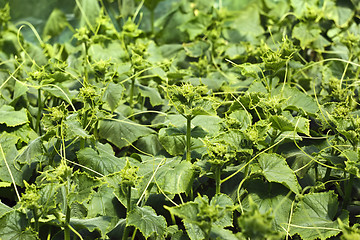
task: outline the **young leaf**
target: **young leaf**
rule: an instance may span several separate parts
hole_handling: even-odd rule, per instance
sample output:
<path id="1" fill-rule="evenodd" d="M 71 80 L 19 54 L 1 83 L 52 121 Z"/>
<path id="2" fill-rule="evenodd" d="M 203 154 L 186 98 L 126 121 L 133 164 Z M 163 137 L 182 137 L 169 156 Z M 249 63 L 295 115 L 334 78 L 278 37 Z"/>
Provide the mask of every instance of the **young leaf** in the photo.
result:
<path id="1" fill-rule="evenodd" d="M 127 225 L 129 226 L 133 226 L 138 229 L 140 230 L 140 231 L 144 236 L 146 238 L 150 237 L 153 233 L 156 237 L 156 239 L 163 239 L 166 232 L 166 228 L 167 226 L 165 218 L 162 216 L 158 216 L 154 210 L 150 207 L 148 206 L 142 207 L 138 207 L 136 206 L 133 210 L 128 213 L 127 220 Z"/>

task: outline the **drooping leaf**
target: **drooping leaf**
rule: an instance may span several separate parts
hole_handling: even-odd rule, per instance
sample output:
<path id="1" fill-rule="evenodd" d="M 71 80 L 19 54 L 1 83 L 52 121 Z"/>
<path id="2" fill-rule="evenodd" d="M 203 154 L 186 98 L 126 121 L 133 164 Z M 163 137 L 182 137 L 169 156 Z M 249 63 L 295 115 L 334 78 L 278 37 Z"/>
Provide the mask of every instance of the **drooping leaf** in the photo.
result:
<path id="1" fill-rule="evenodd" d="M 105 139 L 116 145 L 120 149 L 124 147 L 129 145 L 138 139 L 138 138 L 146 136 L 154 132 L 153 130 L 147 127 L 138 124 L 129 120 L 123 119 L 113 119 L 111 120 L 104 120 L 100 121 L 99 132 L 100 137 Z"/>
<path id="2" fill-rule="evenodd" d="M 283 184 L 296 194 L 299 194 L 301 188 L 298 182 L 295 174 L 291 168 L 287 164 L 286 159 L 278 155 L 273 153 L 274 154 L 263 153 L 258 157 L 259 164 L 266 179 L 271 182 L 275 182 Z"/>
<path id="3" fill-rule="evenodd" d="M 93 61 L 110 60 L 113 62 L 119 62 L 119 59 L 122 59 L 126 54 L 122 47 L 122 45 L 117 41 L 113 41 L 106 46 L 103 46 L 99 44 L 92 44 L 89 48 L 89 55 L 95 60 Z"/>
<path id="4" fill-rule="evenodd" d="M 97 142 L 94 149 L 90 148 L 85 148 L 80 150 L 77 154 L 79 161 L 79 163 L 84 165 L 91 169 L 104 175 L 105 175 L 120 171 L 124 167 L 126 162 L 125 159 L 115 157 L 112 147 L 108 144 L 104 144 Z"/>
<path id="5" fill-rule="evenodd" d="M 0 218 L 2 217 L 9 212 L 13 210 L 14 209 L 10 207 L 0 201 Z"/>
<path id="6" fill-rule="evenodd" d="M 140 84 L 136 86 L 138 87 L 140 94 L 144 97 L 148 97 L 150 100 L 151 105 L 154 106 L 160 105 L 164 103 L 164 101 L 161 97 L 157 89 L 146 86 L 140 85 Z"/>
<path id="7" fill-rule="evenodd" d="M 91 194 L 93 193 L 93 189 L 97 187 L 100 185 L 99 181 L 91 177 L 86 173 L 83 173 L 78 171 L 72 174 L 72 185 L 73 191 L 68 193 L 67 198 L 68 203 L 70 206 L 72 202 L 75 202 L 82 203 L 92 197 Z"/>
<path id="8" fill-rule="evenodd" d="M 18 152 L 15 145 L 18 141 L 19 137 L 6 133 L 2 133 L 0 139 L 0 180 L 7 182 L 13 182 L 13 178 L 17 185 L 23 186 L 23 172 L 21 166 L 16 162 L 16 158 L 18 154 Z"/>
<path id="9" fill-rule="evenodd" d="M 1 118 L 0 119 L 0 123 L 4 123 L 5 124 L 9 127 L 12 127 L 24 124 L 28 122 L 27 114 L 25 109 L 23 107 L 21 110 L 17 111 L 15 111 L 13 107 L 9 105 L 4 105 L 0 107 L 0 114 Z"/>
<path id="10" fill-rule="evenodd" d="M 43 37 L 48 38 L 54 37 L 59 35 L 65 28 L 68 23 L 67 22 L 65 14 L 59 9 L 57 9 L 55 8 L 50 15 L 45 25 L 43 32 Z"/>
<path id="11" fill-rule="evenodd" d="M 159 132 L 159 140 L 162 145 L 166 150 L 167 152 L 173 156 L 176 156 L 183 155 L 185 151 L 186 143 L 185 137 L 184 135 L 168 136 L 165 128 L 161 128 Z"/>
<path id="12" fill-rule="evenodd" d="M 40 158 L 44 151 L 42 144 L 41 137 L 39 137 L 32 141 L 30 141 L 30 142 L 20 154 L 17 159 L 18 162 L 22 164 L 27 163 L 25 164 L 30 164 L 34 161 L 37 161 L 39 156 Z"/>
<path id="13" fill-rule="evenodd" d="M 312 114 L 316 114 L 319 109 L 318 105 L 314 99 L 310 96 L 301 91 L 296 88 L 291 87 L 287 85 L 279 87 L 275 90 L 274 94 L 281 94 L 282 96 L 283 97 L 287 99 L 286 104 L 284 104 L 283 109 L 300 110 L 304 111 L 306 113 Z"/>
<path id="14" fill-rule="evenodd" d="M 67 128 L 67 135 L 66 137 L 70 139 L 73 139 L 74 137 L 89 138 L 91 137 L 84 129 L 81 125 L 81 124 L 77 118 L 77 114 L 72 114 L 68 116 L 65 121 L 65 124 Z"/>
<path id="15" fill-rule="evenodd" d="M 292 117 L 289 113 L 287 117 L 286 117 L 282 115 L 272 115 L 269 119 L 272 124 L 271 126 L 281 131 L 282 132 L 289 131 L 293 131 L 305 134 L 309 136 L 309 122 L 311 121 L 302 117 Z"/>
<path id="16" fill-rule="evenodd" d="M 325 239 L 338 234 L 341 230 L 338 222 L 335 217 L 337 215 L 338 207 L 339 203 L 338 202 L 337 197 L 333 191 L 327 192 L 306 194 L 300 201 L 297 206 L 292 217 L 290 232 L 292 235 L 297 233 L 304 239 L 309 240 L 313 240 L 318 238 Z M 338 217 L 344 223 L 348 224 L 349 220 L 349 214 L 346 210 L 342 210 L 340 215 Z"/>
<path id="17" fill-rule="evenodd" d="M 87 209 L 87 217 L 90 218 L 94 218 L 98 216 L 101 216 L 116 217 L 116 205 L 114 201 L 115 197 L 114 194 L 114 190 L 107 185 L 103 185 L 98 188 L 98 190 L 91 195 L 91 199 L 85 205 Z"/>
<path id="18" fill-rule="evenodd" d="M 70 224 L 74 225 L 76 230 L 77 229 L 81 229 L 83 228 L 87 229 L 91 232 L 95 231 L 93 230 L 98 230 L 101 234 L 102 238 L 105 238 L 107 233 L 107 229 L 111 226 L 112 218 L 108 216 L 100 216 L 98 217 L 82 219 L 71 218 L 70 220 Z"/>
<path id="19" fill-rule="evenodd" d="M 123 92 L 124 88 L 122 85 L 113 83 L 111 81 L 107 87 L 104 93 L 103 99 L 106 101 L 109 106 L 111 111 L 114 111 L 118 106 L 122 97 Z"/>
<path id="20" fill-rule="evenodd" d="M 80 2 L 79 0 L 80 6 L 77 6 L 82 9 L 79 11 L 81 15 L 80 18 L 80 26 L 85 26 L 85 25 L 91 29 L 93 27 L 95 27 L 96 19 L 99 17 L 100 11 L 100 7 L 98 1 L 94 0 L 81 0 Z"/>
<path id="21" fill-rule="evenodd" d="M 209 43 L 208 43 L 204 41 L 196 41 L 186 44 L 184 44 L 184 48 L 187 53 L 188 56 L 193 57 L 199 57 L 203 55 L 209 48 L 210 47 Z"/>
<path id="22" fill-rule="evenodd" d="M 164 236 L 166 232 L 166 228 L 167 226 L 165 218 L 162 216 L 158 216 L 154 210 L 150 207 L 148 206 L 140 207 L 136 207 L 128 213 L 127 220 L 127 225 L 129 226 L 133 226 L 139 230 L 144 236 L 146 238 L 150 237 L 153 233 L 156 237 L 156 239 L 163 239 Z"/>
<path id="23" fill-rule="evenodd" d="M 172 159 L 174 160 L 167 161 L 164 165 L 159 168 L 155 177 L 159 187 L 166 193 L 174 194 L 178 194 L 182 193 L 187 192 L 192 188 L 193 181 L 195 174 L 192 164 L 187 161 L 182 161 L 179 159 Z"/>

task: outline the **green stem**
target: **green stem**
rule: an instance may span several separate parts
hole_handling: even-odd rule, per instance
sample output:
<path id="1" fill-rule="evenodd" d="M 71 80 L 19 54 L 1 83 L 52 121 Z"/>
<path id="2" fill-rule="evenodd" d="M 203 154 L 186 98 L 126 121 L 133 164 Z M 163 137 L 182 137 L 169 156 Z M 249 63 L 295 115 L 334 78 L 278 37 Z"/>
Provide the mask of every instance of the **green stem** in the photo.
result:
<path id="1" fill-rule="evenodd" d="M 136 232 L 137 234 L 137 229 L 135 229 L 132 236 L 131 240 L 135 240 Z"/>
<path id="2" fill-rule="evenodd" d="M 154 8 L 151 12 L 151 17 L 150 15 L 151 19 L 151 32 L 153 36 L 154 34 Z"/>
<path id="3" fill-rule="evenodd" d="M 191 150 L 190 152 L 191 144 L 191 123 L 192 117 L 190 116 L 185 117 L 187 118 L 187 124 L 186 141 L 186 160 L 190 162 L 191 162 Z"/>
<path id="4" fill-rule="evenodd" d="M 326 171 L 325 175 L 322 181 L 325 182 L 329 180 L 330 178 L 332 168 L 331 170 L 331 168 L 327 168 Z"/>
<path id="5" fill-rule="evenodd" d="M 345 208 L 349 205 L 351 198 L 351 194 L 353 185 L 354 175 L 352 174 L 350 174 L 350 178 L 347 182 L 345 186 L 345 195 L 343 203 L 343 209 L 347 209 Z"/>
<path id="6" fill-rule="evenodd" d="M 34 227 L 36 232 L 39 232 L 39 218 L 37 213 L 37 209 L 36 206 L 33 210 L 34 219 L 35 223 L 35 226 Z"/>
<path id="7" fill-rule="evenodd" d="M 127 215 L 131 210 L 131 186 L 128 186 L 127 189 Z M 127 240 L 128 238 L 128 237 L 130 230 L 129 226 L 126 226 L 123 233 L 122 240 Z"/>
<path id="8" fill-rule="evenodd" d="M 41 90 L 39 87 L 38 92 L 38 108 L 37 117 L 36 121 L 35 132 L 38 132 L 40 136 L 42 135 L 41 131 L 40 122 L 42 111 L 42 103 L 41 94 Z"/>
<path id="9" fill-rule="evenodd" d="M 216 189 L 216 194 L 220 194 L 221 193 L 220 189 L 221 191 L 221 168 L 220 166 L 216 166 L 215 173 Z"/>
<path id="10" fill-rule="evenodd" d="M 135 80 L 133 77 L 131 80 L 130 96 L 129 103 L 132 110 L 134 106 L 133 100 L 134 90 Z"/>
<path id="11" fill-rule="evenodd" d="M 66 211 L 65 221 L 64 238 L 66 240 L 70 240 L 70 230 L 69 226 L 70 224 L 71 210 L 66 197 L 66 203 L 65 207 L 66 207 L 65 211 Z M 68 196 L 70 192 L 70 178 L 68 175 L 67 179 L 66 196 Z"/>
<path id="12" fill-rule="evenodd" d="M 71 211 L 69 206 L 67 204 L 66 209 L 66 217 L 65 222 L 64 237 L 65 240 L 70 240 L 70 229 L 68 225 L 70 224 L 70 215 Z"/>

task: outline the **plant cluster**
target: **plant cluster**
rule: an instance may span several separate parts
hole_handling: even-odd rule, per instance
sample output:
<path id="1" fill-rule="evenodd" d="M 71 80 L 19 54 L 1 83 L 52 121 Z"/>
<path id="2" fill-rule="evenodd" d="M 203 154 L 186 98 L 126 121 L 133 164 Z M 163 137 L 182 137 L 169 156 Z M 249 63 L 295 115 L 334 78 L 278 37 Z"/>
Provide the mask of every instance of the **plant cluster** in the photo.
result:
<path id="1" fill-rule="evenodd" d="M 0 0 L 0 239 L 169 239 L 174 240 L 235 239 L 360 239 L 359 221 L 360 203 L 360 110 L 359 98 L 360 52 L 360 2 L 355 0 L 340 1 L 332 0 L 190 0 L 84 0 L 66 1 L 58 6 L 45 0 L 37 1 L 52 12 L 36 15 L 38 20 L 31 23 L 21 17 L 25 2 Z"/>

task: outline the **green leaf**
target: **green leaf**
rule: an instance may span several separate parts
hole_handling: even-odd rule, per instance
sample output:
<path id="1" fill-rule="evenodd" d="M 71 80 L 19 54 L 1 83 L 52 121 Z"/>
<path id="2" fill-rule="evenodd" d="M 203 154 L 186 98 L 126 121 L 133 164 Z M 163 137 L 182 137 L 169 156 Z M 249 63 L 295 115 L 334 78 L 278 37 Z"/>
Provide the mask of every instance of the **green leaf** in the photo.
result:
<path id="1" fill-rule="evenodd" d="M 337 195 L 332 191 L 327 192 L 317 193 L 311 193 L 306 195 L 301 199 L 293 213 L 292 219 L 290 227 L 291 227 L 290 232 L 293 236 L 296 232 L 305 240 L 313 240 L 318 238 L 325 239 L 337 235 L 341 230 L 338 222 L 335 217 L 338 211 L 338 205 Z M 342 210 L 338 218 L 340 218 L 342 222 L 348 224 L 349 220 L 349 214 L 346 210 Z"/>
<path id="2" fill-rule="evenodd" d="M 143 137 L 140 138 L 136 141 L 135 146 L 142 151 L 150 154 L 155 156 L 159 154 L 164 149 L 161 144 L 157 135 L 153 134 L 150 134 L 150 135 Z"/>
<path id="3" fill-rule="evenodd" d="M 15 111 L 13 107 L 8 105 L 4 105 L 0 107 L 0 116 L 2 116 L 0 119 L 0 123 L 5 123 L 8 127 L 12 127 L 24 124 L 28 122 L 27 113 L 25 109 L 23 107 L 21 110 L 17 111 Z"/>
<path id="4" fill-rule="evenodd" d="M 241 8 L 241 11 L 238 11 L 235 15 L 236 18 L 229 24 L 231 28 L 224 28 L 223 30 L 224 34 L 224 38 L 232 42 L 236 42 L 237 43 L 241 41 L 253 41 L 254 43 L 258 41 L 256 38 L 264 33 L 264 30 L 261 24 L 260 19 L 260 12 L 262 11 L 258 4 L 257 5 L 254 1 L 253 4 L 249 4 L 245 7 Z"/>
<path id="5" fill-rule="evenodd" d="M 175 215 L 183 219 L 185 226 L 191 240 L 195 240 L 202 239 L 206 236 L 203 229 L 211 228 L 215 226 L 222 228 L 229 226 L 232 226 L 232 212 L 233 202 L 230 197 L 224 194 L 218 194 L 213 197 L 209 205 L 208 201 L 209 201 L 206 195 L 203 197 L 199 196 L 195 198 L 194 202 L 188 202 L 178 206 L 172 207 L 163 206 L 169 210 L 171 214 Z"/>
<path id="6" fill-rule="evenodd" d="M 195 173 L 192 164 L 187 161 L 182 161 L 176 158 L 172 160 L 169 160 L 163 165 L 159 168 L 155 177 L 157 183 L 161 190 L 167 193 L 174 194 L 178 194 L 186 192 L 186 194 L 190 190 L 192 186 Z"/>
<path id="7" fill-rule="evenodd" d="M 111 41 L 108 45 L 104 46 L 100 44 L 92 44 L 89 48 L 88 53 L 89 51 L 89 56 L 96 62 L 97 62 L 101 60 L 107 61 L 105 60 L 110 60 L 113 62 L 118 62 L 123 58 L 126 56 L 126 52 L 124 51 L 120 42 L 116 41 Z"/>
<path id="8" fill-rule="evenodd" d="M 275 183 L 264 182 L 258 179 L 248 181 L 244 186 L 248 193 L 242 202 L 243 209 L 247 211 L 251 211 L 250 197 L 258 206 L 260 214 L 266 214 L 271 211 L 271 216 L 274 216 L 273 226 L 276 230 L 281 232 L 288 228 L 287 226 L 292 207 L 293 197 L 288 195 L 289 191 L 288 189 L 282 185 Z"/>
<path id="9" fill-rule="evenodd" d="M 14 210 L 8 213 L 2 217 L 0 219 L 0 235 L 2 239 L 17 240 L 35 240 L 40 239 L 36 236 L 38 234 L 31 230 L 28 225 L 28 221 L 25 214 L 19 212 Z"/>
<path id="10" fill-rule="evenodd" d="M 197 36 L 205 32 L 205 31 L 211 22 L 211 15 L 206 14 L 202 12 L 200 12 L 200 14 L 198 16 L 194 17 L 188 21 L 182 24 L 178 27 L 181 31 L 186 32 L 187 32 L 190 38 L 190 40 L 194 40 L 196 36 Z"/>
<path id="11" fill-rule="evenodd" d="M 229 230 L 216 226 L 214 226 L 211 228 L 210 235 L 210 239 L 214 239 L 231 240 L 238 240 L 239 238 Z"/>
<path id="12" fill-rule="evenodd" d="M 93 189 L 99 186 L 100 182 L 97 180 L 91 177 L 86 173 L 81 173 L 83 172 L 76 171 L 72 176 L 72 191 L 68 193 L 67 198 L 68 204 L 70 205 L 74 202 L 82 203 L 92 197 L 91 194 L 94 192 Z"/>
<path id="13" fill-rule="evenodd" d="M 44 185 L 40 188 L 38 193 L 40 197 L 39 202 L 39 206 L 41 206 L 42 207 L 38 210 L 41 210 L 42 214 L 46 215 L 52 212 L 56 211 L 60 212 L 61 210 L 58 205 L 64 198 L 61 193 L 61 189 L 63 186 L 58 183 L 49 183 Z"/>
<path id="14" fill-rule="evenodd" d="M 309 136 L 309 122 L 311 121 L 302 117 L 292 117 L 290 113 L 285 114 L 289 112 L 285 112 L 282 114 L 287 115 L 286 117 L 281 115 L 272 115 L 269 119 L 272 124 L 271 126 L 281 131 L 281 132 L 290 131 L 294 131 L 305 134 Z"/>
<path id="15" fill-rule="evenodd" d="M 27 163 L 25 164 L 30 164 L 39 160 L 38 157 L 39 157 L 40 159 L 44 152 L 42 143 L 42 139 L 43 138 L 39 137 L 34 140 L 30 141 L 30 142 L 23 150 L 20 154 L 17 159 L 18 162 L 22 164 Z"/>
<path id="16" fill-rule="evenodd" d="M 275 90 L 274 94 L 281 94 L 282 97 L 287 99 L 286 103 L 283 105 L 282 109 L 288 109 L 297 111 L 301 110 L 309 114 L 315 114 L 318 112 L 319 108 L 317 102 L 310 96 L 301 91 L 296 88 L 291 87 L 287 85 L 279 87 Z"/>
<path id="17" fill-rule="evenodd" d="M 115 198 L 114 193 L 114 189 L 105 184 L 101 186 L 100 186 L 96 192 L 92 193 L 91 198 L 88 203 L 85 204 L 85 205 L 87 209 L 87 217 L 90 218 L 94 218 L 98 216 L 118 217 L 117 216 L 116 209 L 116 205 L 114 200 Z"/>
<path id="18" fill-rule="evenodd" d="M 75 229 L 79 230 L 80 229 L 87 229 L 91 232 L 95 231 L 93 230 L 98 230 L 101 234 L 102 238 L 105 238 L 108 231 L 107 231 L 110 226 L 111 226 L 112 218 L 108 216 L 100 216 L 98 217 L 82 219 L 71 218 L 70 220 L 70 224 L 75 226 Z"/>
<path id="19" fill-rule="evenodd" d="M 97 142 L 94 149 L 90 148 L 86 148 L 79 150 L 77 154 L 79 163 L 91 169 L 104 175 L 106 175 L 120 171 L 124 167 L 126 162 L 124 158 L 118 158 L 114 156 L 114 152 L 110 144 L 104 144 Z"/>
<path id="20" fill-rule="evenodd" d="M 263 153 L 258 157 L 259 164 L 266 179 L 270 182 L 275 182 L 280 183 L 287 187 L 292 191 L 297 194 L 299 194 L 301 188 L 298 182 L 295 174 L 291 168 L 287 164 L 286 159 L 274 153 L 273 154 Z"/>
<path id="21" fill-rule="evenodd" d="M 168 136 L 166 132 L 166 128 L 162 128 L 159 132 L 159 140 L 160 142 L 167 152 L 173 156 L 176 156 L 183 155 L 185 151 L 186 143 L 185 137 L 184 135 Z"/>
<path id="22" fill-rule="evenodd" d="M 43 32 L 43 36 L 45 39 L 57 36 L 61 34 L 61 33 L 69 23 L 67 22 L 65 14 L 60 10 L 55 8 L 50 15 L 45 25 Z"/>
<path id="23" fill-rule="evenodd" d="M 24 186 L 23 183 L 24 178 L 23 177 L 23 170 L 21 166 L 16 162 L 16 157 L 18 156 L 18 152 L 15 145 L 18 141 L 19 137 L 9 134 L 5 132 L 0 135 L 0 148 L 1 146 L 0 155 L 0 180 L 7 182 L 13 182 L 12 177 L 13 177 L 16 184 L 20 186 Z"/>
<path id="24" fill-rule="evenodd" d="M 299 40 L 300 40 L 300 45 L 302 49 L 306 49 L 304 48 L 309 47 L 310 44 L 320 37 L 320 35 L 321 31 L 319 27 L 315 26 L 311 23 L 306 23 L 300 22 L 294 27 L 293 32 L 293 37 Z"/>
<path id="25" fill-rule="evenodd" d="M 212 198 L 210 202 L 210 206 L 217 206 L 222 208 L 225 210 L 223 216 L 215 221 L 214 224 L 215 225 L 221 227 L 225 227 L 232 226 L 233 219 L 232 214 L 232 210 L 226 208 L 232 207 L 234 204 L 231 198 L 228 196 L 224 194 L 217 194 Z"/>
<path id="26" fill-rule="evenodd" d="M 82 8 L 80 11 L 81 16 L 80 17 L 80 26 L 84 26 L 86 25 L 91 28 L 95 25 L 96 21 L 96 20 L 99 16 L 100 12 L 100 8 L 99 4 L 97 0 L 79 0 L 80 6 L 77 6 Z"/>
<path id="27" fill-rule="evenodd" d="M 294 9 L 294 11 L 297 17 L 300 18 L 309 10 L 307 9 L 318 9 L 317 4 L 316 6 L 316 1 L 310 0 L 290 0 L 291 4 Z"/>
<path id="28" fill-rule="evenodd" d="M 65 121 L 65 124 L 67 128 L 67 133 L 66 138 L 68 139 L 72 139 L 76 137 L 80 137 L 84 139 L 86 138 L 90 138 L 91 136 L 86 132 L 77 118 L 78 118 L 78 114 L 75 113 L 75 114 L 68 115 Z"/>
<path id="29" fill-rule="evenodd" d="M 332 19 L 335 23 L 337 27 L 342 28 L 346 27 L 353 18 L 354 14 L 354 10 L 352 4 L 348 2 L 340 2 L 342 3 L 335 1 L 327 1 L 325 11 L 324 10 L 325 15 L 328 19 Z"/>
<path id="30" fill-rule="evenodd" d="M 99 132 L 100 137 L 105 139 L 116 145 L 120 149 L 131 144 L 139 138 L 155 132 L 152 129 L 148 128 L 129 120 L 125 119 L 113 119 L 111 120 L 104 120 L 100 121 Z"/>
<path id="31" fill-rule="evenodd" d="M 195 41 L 183 45 L 184 48 L 188 56 L 193 57 L 201 57 L 210 47 L 209 43 L 208 43 L 204 41 Z"/>
<path id="32" fill-rule="evenodd" d="M 17 81 L 15 83 L 14 89 L 14 93 L 13 100 L 15 100 L 22 96 L 28 91 L 28 88 L 23 82 Z"/>
<path id="33" fill-rule="evenodd" d="M 161 97 L 158 90 L 154 88 L 149 87 L 138 84 L 135 85 L 138 87 L 141 96 L 142 95 L 144 97 L 148 97 L 152 106 L 156 106 L 160 105 L 164 103 L 164 101 Z"/>
<path id="34" fill-rule="evenodd" d="M 110 82 L 106 89 L 104 93 L 103 99 L 106 101 L 109 106 L 111 111 L 114 111 L 118 106 L 122 97 L 123 92 L 124 88 L 122 85 L 113 83 L 114 82 Z"/>
<path id="35" fill-rule="evenodd" d="M 133 226 L 139 230 L 144 236 L 146 238 L 150 237 L 154 233 L 156 237 L 158 239 L 163 239 L 166 232 L 167 223 L 166 222 L 165 218 L 162 216 L 158 216 L 154 210 L 150 207 L 148 206 L 140 207 L 136 207 L 128 213 L 127 220 L 127 225 L 129 226 Z"/>
<path id="36" fill-rule="evenodd" d="M 1 218 L 6 214 L 12 211 L 14 209 L 10 207 L 0 201 L 0 218 Z"/>

